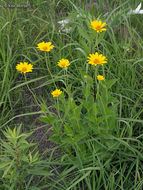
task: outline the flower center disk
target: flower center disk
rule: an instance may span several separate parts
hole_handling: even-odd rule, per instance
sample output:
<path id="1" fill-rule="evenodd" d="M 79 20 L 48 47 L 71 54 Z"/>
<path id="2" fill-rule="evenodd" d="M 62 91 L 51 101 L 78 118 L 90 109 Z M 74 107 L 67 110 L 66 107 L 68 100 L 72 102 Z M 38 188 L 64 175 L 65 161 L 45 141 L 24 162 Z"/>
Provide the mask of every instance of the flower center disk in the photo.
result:
<path id="1" fill-rule="evenodd" d="M 98 59 L 94 59 L 94 63 L 97 64 L 101 63 L 100 62 Z"/>
<path id="2" fill-rule="evenodd" d="M 44 45 L 43 50 L 47 50 L 47 47 L 45 46 Z"/>
<path id="3" fill-rule="evenodd" d="M 28 68 L 24 67 L 22 69 L 23 72 L 27 71 L 27 69 Z"/>
<path id="4" fill-rule="evenodd" d="M 96 29 L 100 31 L 101 29 L 101 27 L 100 26 L 96 26 Z"/>

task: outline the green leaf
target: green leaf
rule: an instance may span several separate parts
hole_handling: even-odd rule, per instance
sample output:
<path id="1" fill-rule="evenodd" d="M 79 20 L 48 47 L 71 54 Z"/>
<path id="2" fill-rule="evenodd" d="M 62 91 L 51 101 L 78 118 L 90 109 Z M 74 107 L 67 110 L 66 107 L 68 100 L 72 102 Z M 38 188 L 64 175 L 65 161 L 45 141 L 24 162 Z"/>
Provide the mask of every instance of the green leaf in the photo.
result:
<path id="1" fill-rule="evenodd" d="M 106 87 L 109 89 L 114 85 L 117 80 L 118 79 L 112 79 L 108 81 L 106 81 Z"/>
<path id="2" fill-rule="evenodd" d="M 95 14 L 95 6 L 94 4 L 91 8 L 90 13 L 93 17 Z"/>
<path id="3" fill-rule="evenodd" d="M 57 144 L 61 143 L 61 139 L 59 137 L 56 132 L 53 132 L 50 136 L 50 141 L 57 143 Z"/>
<path id="4" fill-rule="evenodd" d="M 68 125 L 70 124 L 66 124 L 64 127 L 65 134 L 68 136 L 73 136 L 73 132 L 70 126 Z"/>
<path id="5" fill-rule="evenodd" d="M 35 169 L 28 169 L 28 173 L 31 174 L 36 175 L 49 176 L 53 175 L 53 174 L 49 172 L 42 169 L 37 168 Z"/>
<path id="6" fill-rule="evenodd" d="M 89 42 L 90 42 L 90 38 L 88 32 L 87 34 L 86 30 L 81 27 L 78 27 L 79 34 Z"/>
<path id="7" fill-rule="evenodd" d="M 48 117 L 44 116 L 43 117 L 39 117 L 38 119 L 43 122 L 49 124 L 53 124 L 56 119 L 56 117 L 54 116 L 46 116 Z"/>
<path id="8" fill-rule="evenodd" d="M 64 137 L 66 138 L 62 138 L 61 142 L 62 140 L 62 143 L 69 144 L 73 144 L 74 142 L 72 138 L 70 137 Z"/>
<path id="9" fill-rule="evenodd" d="M 33 190 L 40 190 L 42 189 L 35 186 L 31 186 L 30 189 Z"/>
<path id="10" fill-rule="evenodd" d="M 81 140 L 86 137 L 87 137 L 87 134 L 83 132 L 81 134 L 75 135 L 73 139 L 75 143 L 79 142 Z"/>
<path id="11" fill-rule="evenodd" d="M 89 55 L 90 51 L 89 47 L 85 41 L 81 40 L 80 39 L 80 44 L 82 48 L 83 50 L 84 48 L 84 54 L 87 58 L 87 55 Z"/>
<path id="12" fill-rule="evenodd" d="M 82 180 L 88 177 L 86 176 L 89 176 L 91 172 L 91 171 L 86 172 L 88 173 L 83 173 L 85 174 L 81 176 L 83 177 L 81 177 L 73 183 L 72 184 L 71 186 L 66 189 L 68 190 L 70 190 L 77 185 L 75 184 L 79 184 L 80 181 L 84 181 Z"/>
<path id="13" fill-rule="evenodd" d="M 10 164 L 11 164 L 12 161 L 8 161 L 10 162 L 2 163 L 0 165 L 0 169 L 4 168 Z"/>

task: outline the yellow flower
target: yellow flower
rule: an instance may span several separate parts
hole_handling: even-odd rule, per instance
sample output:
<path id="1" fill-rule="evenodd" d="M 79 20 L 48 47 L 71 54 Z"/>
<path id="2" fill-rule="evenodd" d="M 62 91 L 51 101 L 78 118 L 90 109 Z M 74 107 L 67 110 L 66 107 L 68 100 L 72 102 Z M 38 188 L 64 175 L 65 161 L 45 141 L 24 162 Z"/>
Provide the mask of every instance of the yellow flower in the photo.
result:
<path id="1" fill-rule="evenodd" d="M 32 64 L 28 64 L 27 62 L 22 63 L 21 61 L 19 64 L 18 63 L 16 67 L 17 71 L 21 71 L 19 72 L 26 74 L 24 73 L 31 72 L 32 72 L 33 66 Z"/>
<path id="2" fill-rule="evenodd" d="M 102 28 L 107 25 L 106 24 L 105 21 L 103 24 L 101 20 L 97 21 L 99 20 L 95 20 L 90 23 L 91 24 L 91 28 L 97 31 L 98 32 L 106 31 L 106 28 Z"/>
<path id="3" fill-rule="evenodd" d="M 69 60 L 67 59 L 61 59 L 60 61 L 59 59 L 58 66 L 63 68 L 64 66 L 64 68 L 70 65 L 69 62 Z"/>
<path id="4" fill-rule="evenodd" d="M 104 65 L 102 64 L 107 63 L 107 58 L 101 54 L 98 54 L 97 52 L 94 54 L 89 54 L 89 57 L 86 57 L 90 60 L 88 60 L 88 64 L 95 65 L 95 66 L 100 65 Z"/>
<path id="5" fill-rule="evenodd" d="M 99 80 L 105 80 L 105 79 L 102 75 L 98 75 L 97 78 Z"/>
<path id="6" fill-rule="evenodd" d="M 39 47 L 37 47 L 39 50 L 48 52 L 52 50 L 54 47 L 54 45 L 50 45 L 53 43 L 49 42 L 42 42 L 36 45 Z"/>
<path id="7" fill-rule="evenodd" d="M 57 89 L 51 93 L 53 97 L 57 97 L 63 92 L 61 90 Z"/>

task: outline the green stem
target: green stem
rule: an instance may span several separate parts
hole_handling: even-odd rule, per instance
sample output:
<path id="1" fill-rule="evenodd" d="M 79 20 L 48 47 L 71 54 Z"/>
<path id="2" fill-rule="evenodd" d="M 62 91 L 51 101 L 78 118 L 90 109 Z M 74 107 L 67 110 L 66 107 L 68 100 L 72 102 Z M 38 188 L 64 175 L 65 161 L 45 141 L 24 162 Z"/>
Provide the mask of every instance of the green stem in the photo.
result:
<path id="1" fill-rule="evenodd" d="M 48 59 L 47 61 L 47 56 L 45 51 L 45 56 L 46 64 L 48 71 L 53 81 L 55 87 L 57 90 L 57 87 L 54 80 L 53 76 L 49 68 L 50 63 L 50 59 L 48 54 Z M 49 61 L 49 66 L 48 64 Z"/>
<path id="2" fill-rule="evenodd" d="M 100 91 L 99 86 L 99 82 L 97 85 L 97 90 L 96 99 L 100 98 L 99 97 L 99 93 Z"/>
<path id="3" fill-rule="evenodd" d="M 17 169 L 19 172 L 18 183 L 18 187 L 19 185 L 20 190 L 22 190 L 22 183 L 20 177 L 21 176 L 20 165 L 18 164 L 20 164 L 18 152 L 18 143 L 16 141 L 16 157 Z"/>
<path id="4" fill-rule="evenodd" d="M 108 90 L 107 85 L 105 91 L 106 89 L 106 97 L 108 100 Z M 105 76 L 104 66 L 104 64 L 102 67 L 103 75 L 104 78 Z M 105 80 L 106 80 L 106 79 L 105 78 Z"/>
<path id="5" fill-rule="evenodd" d="M 99 66 L 97 66 L 95 67 L 95 71 L 94 75 L 95 73 L 94 78 L 95 80 L 94 85 L 94 101 L 96 101 L 96 86 L 98 85 L 97 80 L 97 74 L 98 68 L 97 67 Z"/>
<path id="6" fill-rule="evenodd" d="M 98 34 L 97 32 L 96 41 L 95 43 L 97 44 L 95 44 L 98 51 L 99 53 L 98 41 Z"/>
<path id="7" fill-rule="evenodd" d="M 94 97 L 94 101 L 96 101 L 96 87 L 94 82 L 94 78 L 91 64 L 90 67 L 91 76 L 93 80 L 93 85 Z M 91 45 L 90 52 L 92 55 L 93 47 L 93 42 L 94 36 L 92 35 L 94 35 L 92 31 Z"/>
<path id="8" fill-rule="evenodd" d="M 68 83 L 68 79 L 67 72 L 67 68 L 64 68 L 65 81 L 65 85 L 67 89 Z"/>
<path id="9" fill-rule="evenodd" d="M 103 76 L 105 77 L 104 65 L 103 67 L 102 65 Z"/>
<path id="10" fill-rule="evenodd" d="M 57 98 L 57 102 L 56 100 L 57 104 L 57 108 L 58 106 L 57 113 L 58 111 L 58 116 L 63 124 L 63 121 L 60 115 L 59 105 L 58 96 Z"/>
<path id="11" fill-rule="evenodd" d="M 103 110 L 105 117 L 105 121 L 107 126 L 107 130 L 109 130 L 108 120 L 107 119 L 107 115 L 104 103 L 103 102 L 101 96 L 99 96 L 101 104 L 102 104 Z"/>
<path id="12" fill-rule="evenodd" d="M 92 31 L 91 41 L 90 54 L 92 54 L 93 48 L 93 33 Z M 93 74 L 91 64 L 90 67 L 91 76 L 93 79 Z"/>
<path id="13" fill-rule="evenodd" d="M 40 107 L 40 104 L 39 104 L 35 95 L 30 88 L 27 82 L 27 79 L 25 73 L 24 75 L 26 83 L 28 89 L 32 95 L 34 99 L 36 104 Z"/>

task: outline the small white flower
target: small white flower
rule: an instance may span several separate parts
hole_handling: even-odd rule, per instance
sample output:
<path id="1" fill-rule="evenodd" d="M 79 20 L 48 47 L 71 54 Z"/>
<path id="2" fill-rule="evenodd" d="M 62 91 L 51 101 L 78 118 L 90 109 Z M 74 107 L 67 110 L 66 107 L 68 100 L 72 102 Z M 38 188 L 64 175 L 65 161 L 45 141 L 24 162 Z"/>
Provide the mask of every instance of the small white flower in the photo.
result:
<path id="1" fill-rule="evenodd" d="M 66 28 L 61 31 L 68 33 L 71 31 L 72 27 L 68 27 L 70 28 Z"/>
<path id="2" fill-rule="evenodd" d="M 60 32 L 64 32 L 69 33 L 72 29 L 72 27 L 68 27 L 70 28 L 61 28 L 59 31 L 58 29 L 59 34 Z"/>
<path id="3" fill-rule="evenodd" d="M 86 18 L 86 15 L 80 13 L 80 14 L 77 15 L 77 18 L 81 17 Z"/>
<path id="4" fill-rule="evenodd" d="M 135 10 L 131 10 L 127 13 L 130 14 L 143 14 L 143 9 L 141 10 L 142 3 L 141 2 Z"/>
<path id="5" fill-rule="evenodd" d="M 61 26 L 58 32 L 61 33 L 59 32 L 64 32 L 69 33 L 71 30 L 73 28 L 68 26 L 68 25 L 70 22 L 70 20 L 66 19 L 68 20 L 63 20 L 56 22 L 61 25 Z"/>
<path id="6" fill-rule="evenodd" d="M 128 46 L 123 46 L 123 50 L 124 49 L 128 52 L 130 53 L 131 52 L 131 48 L 127 47 Z"/>
<path id="7" fill-rule="evenodd" d="M 59 24 L 63 27 L 68 24 L 69 24 L 70 20 L 66 19 L 68 20 L 63 20 L 56 22 Z"/>

